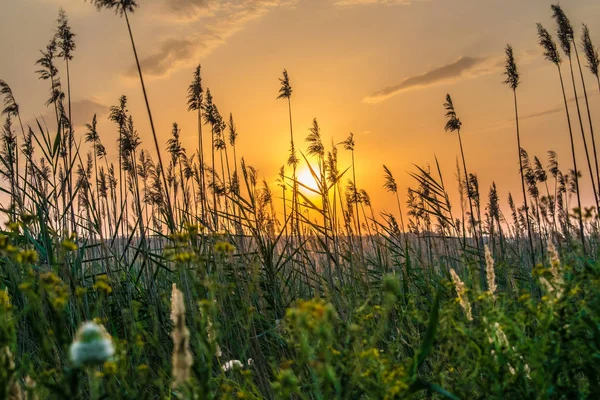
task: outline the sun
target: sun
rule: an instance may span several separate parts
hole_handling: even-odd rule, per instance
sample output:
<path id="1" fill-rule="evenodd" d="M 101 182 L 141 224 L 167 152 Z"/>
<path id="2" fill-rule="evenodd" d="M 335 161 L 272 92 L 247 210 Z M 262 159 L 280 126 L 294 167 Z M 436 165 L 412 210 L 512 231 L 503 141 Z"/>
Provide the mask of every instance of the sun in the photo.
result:
<path id="1" fill-rule="evenodd" d="M 299 170 L 297 174 L 297 179 L 299 183 L 299 190 L 306 194 L 316 194 L 310 190 L 318 191 L 318 185 L 311 173 L 309 168 L 306 167 Z M 313 170 L 317 175 L 319 172 L 318 170 Z"/>

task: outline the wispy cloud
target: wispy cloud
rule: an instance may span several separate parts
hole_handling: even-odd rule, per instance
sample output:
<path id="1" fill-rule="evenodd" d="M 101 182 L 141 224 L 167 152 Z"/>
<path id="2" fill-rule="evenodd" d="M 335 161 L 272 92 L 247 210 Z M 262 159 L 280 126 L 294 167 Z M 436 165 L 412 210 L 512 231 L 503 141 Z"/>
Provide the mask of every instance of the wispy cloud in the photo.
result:
<path id="1" fill-rule="evenodd" d="M 538 112 L 531 113 L 523 116 L 519 119 L 524 120 L 531 119 L 553 114 L 565 111 L 564 103 Z M 583 95 L 578 95 L 579 102 L 580 100 L 580 106 L 585 107 L 581 102 L 585 100 Z M 575 98 L 576 97 L 572 96 L 566 100 L 570 104 L 575 102 Z M 593 91 L 588 94 L 588 98 L 594 96 L 598 95 L 598 92 Z"/>
<path id="2" fill-rule="evenodd" d="M 419 1 L 423 0 L 336 0 L 334 4 L 340 6 L 366 5 L 409 5 L 413 3 Z"/>
<path id="3" fill-rule="evenodd" d="M 108 115 L 109 110 L 109 106 L 101 103 L 97 100 L 93 98 L 83 99 L 73 101 L 71 106 L 72 110 L 72 121 L 74 126 L 82 126 L 87 123 L 91 123 L 94 114 L 97 114 L 97 117 L 100 118 Z"/>
<path id="4" fill-rule="evenodd" d="M 57 7 L 56 10 L 57 12 L 59 7 L 63 8 L 67 11 L 68 15 L 72 17 L 76 15 L 88 14 L 94 12 L 94 7 L 87 2 L 78 0 L 37 0 L 42 4 L 47 4 L 52 5 Z"/>
<path id="5" fill-rule="evenodd" d="M 164 17 L 165 13 L 170 16 L 184 21 L 194 21 L 201 17 L 213 15 L 219 9 L 219 4 L 217 0 L 165 0 L 161 5 L 161 10 L 160 14 Z"/>
<path id="6" fill-rule="evenodd" d="M 404 79 L 400 83 L 389 86 L 379 90 L 364 98 L 362 102 L 369 103 L 377 103 L 390 98 L 402 92 L 414 89 L 427 87 L 443 83 L 448 83 L 453 82 L 464 76 L 472 77 L 488 73 L 498 68 L 498 61 L 488 57 L 475 57 L 461 56 L 459 59 L 453 62 L 436 68 L 419 75 L 412 76 Z"/>
<path id="7" fill-rule="evenodd" d="M 470 79 L 500 71 L 504 66 L 504 57 L 500 56 L 484 56 L 480 57 L 462 56 L 455 61 L 441 66 L 418 75 L 407 77 L 399 83 L 381 89 L 364 98 L 362 102 L 372 104 L 381 102 L 406 91 L 425 88 L 437 85 L 453 83 L 462 79 Z M 530 62 L 534 53 L 530 51 L 525 51 L 518 58 L 519 65 L 522 65 Z"/>
<path id="8" fill-rule="evenodd" d="M 141 65 L 145 74 L 152 77 L 163 77 L 167 76 L 176 69 L 190 66 L 222 44 L 229 38 L 244 28 L 247 23 L 264 15 L 274 8 L 292 4 L 296 0 L 229 0 L 221 2 L 214 0 L 169 0 L 165 5 L 175 18 L 174 23 L 186 25 L 186 31 L 192 31 L 199 32 L 188 36 L 167 38 L 159 43 L 154 52 L 141 59 Z M 126 71 L 125 76 L 134 77 L 137 71 L 134 65 Z"/>
<path id="9" fill-rule="evenodd" d="M 109 111 L 109 106 L 103 104 L 94 98 L 89 98 L 87 99 L 82 99 L 74 100 L 71 105 L 72 113 L 71 118 L 74 127 L 83 127 L 86 123 L 90 124 L 95 113 L 99 119 L 107 115 Z M 39 121 L 44 125 L 43 121 L 55 128 L 56 124 L 56 118 L 52 115 L 46 112 L 40 116 Z M 37 124 L 34 118 L 25 123 L 33 128 L 37 126 Z"/>
<path id="10" fill-rule="evenodd" d="M 192 10 L 203 9 L 209 8 L 212 4 L 213 6 L 215 2 L 214 0 L 169 0 L 166 4 L 170 9 L 176 12 L 188 12 Z"/>
<path id="11" fill-rule="evenodd" d="M 564 112 L 564 106 L 557 106 L 552 108 L 551 108 L 538 112 L 533 113 L 523 116 L 519 119 L 524 120 L 525 120 L 544 116 L 554 114 L 560 112 Z"/>

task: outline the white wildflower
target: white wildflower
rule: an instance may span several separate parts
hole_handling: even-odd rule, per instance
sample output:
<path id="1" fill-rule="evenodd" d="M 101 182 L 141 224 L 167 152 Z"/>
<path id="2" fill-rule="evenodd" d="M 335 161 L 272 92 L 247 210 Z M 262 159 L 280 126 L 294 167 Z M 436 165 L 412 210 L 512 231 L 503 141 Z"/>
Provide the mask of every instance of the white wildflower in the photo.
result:
<path id="1" fill-rule="evenodd" d="M 231 361 L 227 361 L 222 367 L 223 371 L 226 372 L 233 369 L 241 369 L 243 368 L 243 364 L 238 360 L 229 360 Z"/>
<path id="2" fill-rule="evenodd" d="M 111 337 L 103 326 L 94 322 L 86 322 L 80 327 L 70 348 L 70 356 L 71 360 L 75 366 L 101 365 L 114 355 L 115 350 L 112 341 Z"/>
<path id="3" fill-rule="evenodd" d="M 509 348 L 509 342 L 506 335 L 503 331 L 499 323 L 495 321 L 494 327 L 496 336 L 501 347 Z M 514 351 L 514 346 L 513 349 Z"/>

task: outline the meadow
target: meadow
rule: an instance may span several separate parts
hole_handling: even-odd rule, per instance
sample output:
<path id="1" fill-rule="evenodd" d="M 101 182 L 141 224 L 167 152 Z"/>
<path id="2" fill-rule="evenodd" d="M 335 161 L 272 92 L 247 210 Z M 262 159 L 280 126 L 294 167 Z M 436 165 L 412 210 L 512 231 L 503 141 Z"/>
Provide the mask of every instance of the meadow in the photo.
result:
<path id="1" fill-rule="evenodd" d="M 368 192 L 356 185 L 355 136 L 327 148 L 316 118 L 308 134 L 294 131 L 292 78 L 283 70 L 277 97 L 288 106 L 290 147 L 283 155 L 277 186 L 271 187 L 244 158 L 236 143 L 238 133 L 232 114 L 223 118 L 202 78 L 200 64 L 190 75 L 188 110 L 198 117 L 197 149 L 184 149 L 176 123 L 167 144 L 158 141 L 140 63 L 137 70 L 146 106 L 151 132 L 138 133 L 124 95 L 110 110 L 109 118 L 118 134 L 116 165 L 108 161 L 111 144 L 103 143 L 95 114 L 82 133 L 72 126 L 70 62 L 76 54 L 76 38 L 65 12 L 60 10 L 55 33 L 37 63 L 38 75 L 49 87 L 48 106 L 56 120 L 23 125 L 18 98 L 6 81 L 0 80 L 3 123 L 0 148 L 4 226 L 0 235 L 0 398 L 17 399 L 387 399 L 409 398 L 464 399 L 596 399 L 600 394 L 600 222 L 598 218 L 600 172 L 588 95 L 597 88 L 585 86 L 584 75 L 593 74 L 600 91 L 599 56 L 586 25 L 575 29 L 561 7 L 552 5 L 553 33 L 538 23 L 539 54 L 557 67 L 556 84 L 562 88 L 572 159 L 563 165 L 552 150 L 544 157 L 530 156 L 520 143 L 518 98 L 520 77 L 512 46 L 505 47 L 505 89 L 513 92 L 515 115 L 514 160 L 519 166 L 522 192 L 501 194 L 495 186 L 481 189 L 463 151 L 460 115 L 450 94 L 440 101 L 447 123 L 439 129 L 456 136 L 460 151 L 455 181 L 450 182 L 438 164 L 409 171 L 415 184 L 402 194 L 391 171 L 384 165 L 377 179 L 398 205 L 394 213 L 374 211 Z M 130 20 L 138 6 L 136 0 L 89 0 L 101 12 L 114 12 L 127 25 L 134 58 L 139 60 Z M 579 184 L 586 173 L 594 191 L 593 205 L 582 203 Z M 350 153 L 353 163 L 338 167 L 338 150 Z M 571 114 L 567 99 L 575 96 L 577 116 Z M 451 204 L 449 193 L 458 189 L 460 204 Z M 584 146 L 586 158 L 576 159 L 575 146 Z M 500 195 L 508 197 L 507 215 L 501 208 Z M 310 177 L 299 177 L 299 167 L 308 167 Z"/>

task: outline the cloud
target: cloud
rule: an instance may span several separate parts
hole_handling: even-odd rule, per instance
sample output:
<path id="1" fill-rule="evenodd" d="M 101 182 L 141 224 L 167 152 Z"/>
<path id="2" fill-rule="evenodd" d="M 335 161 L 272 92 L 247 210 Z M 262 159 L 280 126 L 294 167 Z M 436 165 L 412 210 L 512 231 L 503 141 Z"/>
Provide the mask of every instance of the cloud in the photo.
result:
<path id="1" fill-rule="evenodd" d="M 184 21 L 194 21 L 201 17 L 206 16 L 214 15 L 215 11 L 219 8 L 219 3 L 215 0 L 166 0 L 162 5 L 162 11 L 166 11 L 166 14 L 177 20 Z M 165 16 L 165 12 L 158 12 L 163 17 Z"/>
<path id="2" fill-rule="evenodd" d="M 100 119 L 108 114 L 110 107 L 101 103 L 94 98 L 90 98 L 88 99 L 81 99 L 72 101 L 71 105 L 72 113 L 71 117 L 74 127 L 82 127 L 91 122 L 94 114 L 96 114 L 98 119 Z M 56 128 L 56 119 L 55 115 L 45 111 L 38 119 L 44 127 L 44 120 L 48 124 L 51 130 Z M 25 123 L 33 128 L 37 127 L 37 123 L 35 118 L 32 118 Z"/>
<path id="3" fill-rule="evenodd" d="M 248 22 L 264 15 L 276 7 L 293 4 L 296 0 L 230 0 L 219 2 L 212 0 L 174 0 L 169 0 L 169 7 L 176 19 L 180 17 L 182 12 L 187 11 L 187 15 L 201 16 L 196 22 L 193 17 L 178 20 L 179 24 L 184 23 L 187 31 L 199 32 L 190 36 L 166 38 L 159 43 L 156 50 L 140 60 L 141 66 L 145 75 L 152 77 L 165 77 L 178 68 L 191 66 L 200 58 L 208 54 L 246 26 Z M 137 73 L 136 65 L 132 65 L 124 74 L 128 77 L 135 77 Z"/>
<path id="4" fill-rule="evenodd" d="M 368 5 L 409 5 L 415 2 L 421 0 L 338 0 L 333 4 L 340 6 Z"/>
<path id="5" fill-rule="evenodd" d="M 72 110 L 72 114 L 71 118 L 74 126 L 83 126 L 87 123 L 91 123 L 94 113 L 99 118 L 103 117 L 109 113 L 109 106 L 103 104 L 92 98 L 88 99 L 81 99 L 72 102 L 71 106 Z"/>
<path id="6" fill-rule="evenodd" d="M 166 76 L 171 71 L 177 68 L 182 64 L 187 63 L 200 48 L 209 45 L 214 48 L 218 38 L 207 38 L 200 40 L 198 45 L 195 44 L 193 38 L 188 39 L 170 39 L 164 40 L 156 51 L 140 60 L 141 67 L 144 74 L 148 76 Z M 126 76 L 131 77 L 137 76 L 137 66 L 132 64 L 126 73 Z"/>
<path id="7" fill-rule="evenodd" d="M 443 84 L 454 83 L 461 79 L 470 79 L 497 72 L 503 69 L 505 61 L 503 56 L 487 56 L 479 57 L 461 56 L 455 61 L 430 70 L 424 73 L 406 78 L 399 83 L 394 85 L 388 86 L 373 93 L 363 99 L 364 103 L 374 104 L 388 99 L 400 93 L 410 90 L 420 89 L 436 85 Z M 530 63 L 535 57 L 535 51 L 531 50 L 527 50 L 520 53 L 516 58 L 520 66 Z"/>
<path id="8" fill-rule="evenodd" d="M 459 59 L 453 62 L 431 70 L 419 75 L 409 77 L 397 84 L 389 86 L 379 90 L 364 98 L 362 102 L 369 103 L 377 103 L 390 98 L 402 92 L 413 89 L 422 88 L 439 84 L 453 82 L 462 77 L 472 77 L 487 74 L 499 68 L 498 60 L 487 57 L 475 57 L 461 56 Z M 500 59 L 500 66 L 502 65 Z"/>
<path id="9" fill-rule="evenodd" d="M 171 0 L 166 4 L 170 9 L 176 12 L 187 12 L 199 9 L 205 9 L 210 7 L 215 2 L 212 0 Z"/>
<path id="10" fill-rule="evenodd" d="M 94 7 L 88 2 L 77 0 L 37 0 L 42 4 L 46 4 L 56 6 L 56 13 L 58 13 L 58 7 L 65 9 L 69 17 L 76 15 L 83 15 L 88 14 L 95 11 L 95 7 Z"/>
<path id="11" fill-rule="evenodd" d="M 564 102 L 563 104 L 541 111 L 525 115 L 519 118 L 522 120 L 532 119 L 535 118 L 553 114 L 565 111 Z M 580 107 L 585 107 L 584 96 L 579 94 L 578 98 L 580 102 Z M 567 99 L 568 103 L 574 103 L 576 97 L 572 96 Z M 588 98 L 594 96 L 598 95 L 598 92 L 593 91 L 588 94 Z M 572 113 L 570 118 L 573 118 Z"/>
<path id="12" fill-rule="evenodd" d="M 520 119 L 523 120 L 531 119 L 544 116 L 549 115 L 563 111 L 564 111 L 564 106 L 557 106 L 543 111 L 529 114 L 521 117 Z"/>

